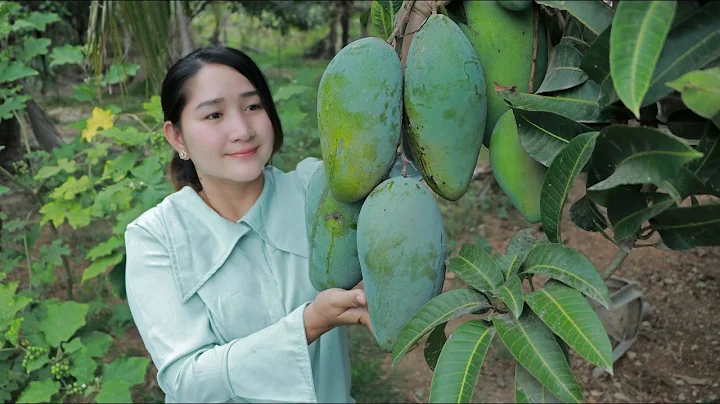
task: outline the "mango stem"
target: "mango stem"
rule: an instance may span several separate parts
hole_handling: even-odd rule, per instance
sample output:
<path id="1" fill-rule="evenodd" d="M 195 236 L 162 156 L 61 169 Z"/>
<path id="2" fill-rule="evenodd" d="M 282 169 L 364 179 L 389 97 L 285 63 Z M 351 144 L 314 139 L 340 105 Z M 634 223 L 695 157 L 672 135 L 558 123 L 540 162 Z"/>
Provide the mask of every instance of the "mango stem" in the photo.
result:
<path id="1" fill-rule="evenodd" d="M 528 92 L 533 94 L 534 88 L 534 81 L 536 73 L 537 57 L 538 52 L 539 32 L 539 5 L 533 5 L 534 16 L 533 39 L 533 53 L 531 67 L 531 72 L 528 85 Z"/>
<path id="2" fill-rule="evenodd" d="M 388 44 L 395 48 L 398 37 L 402 38 L 402 34 L 404 34 L 411 12 L 412 7 L 413 7 L 416 0 L 404 0 L 401 11 L 402 14 L 399 15 L 397 23 L 388 39 Z"/>

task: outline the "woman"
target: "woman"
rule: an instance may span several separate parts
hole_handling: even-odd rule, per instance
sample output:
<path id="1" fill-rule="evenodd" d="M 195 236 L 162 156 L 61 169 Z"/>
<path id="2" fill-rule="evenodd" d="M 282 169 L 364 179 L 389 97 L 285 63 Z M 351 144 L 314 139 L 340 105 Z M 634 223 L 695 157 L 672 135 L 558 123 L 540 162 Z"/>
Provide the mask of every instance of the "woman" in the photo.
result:
<path id="1" fill-rule="evenodd" d="M 166 139 L 176 151 L 171 163 L 171 174 L 176 192 L 129 224 L 125 234 L 127 253 L 126 283 L 128 300 L 134 321 L 158 371 L 157 380 L 168 402 L 352 402 L 346 324 L 370 325 L 363 289 L 331 289 L 318 293 L 309 282 L 304 211 L 304 197 L 310 177 L 323 162 L 312 157 L 301 161 L 293 172 L 285 173 L 266 164 L 284 141 L 281 126 L 268 86 L 256 64 L 240 51 L 224 47 L 198 49 L 173 65 L 164 80 L 161 95 Z"/>

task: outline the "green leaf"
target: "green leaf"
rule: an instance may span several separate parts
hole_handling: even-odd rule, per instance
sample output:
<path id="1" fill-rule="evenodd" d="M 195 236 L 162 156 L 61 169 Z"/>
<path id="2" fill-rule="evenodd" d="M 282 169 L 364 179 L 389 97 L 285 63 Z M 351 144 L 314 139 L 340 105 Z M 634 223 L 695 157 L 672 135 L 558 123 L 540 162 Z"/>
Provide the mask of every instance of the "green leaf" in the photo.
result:
<path id="1" fill-rule="evenodd" d="M 640 116 L 639 109 L 650 86 L 651 79 L 657 62 L 662 51 L 674 17 L 676 5 L 675 1 L 632 1 L 619 3 L 612 24 L 613 29 L 610 35 L 610 68 L 615 90 L 619 97 L 628 108 L 639 120 Z"/>
<path id="2" fill-rule="evenodd" d="M 0 83 L 11 82 L 23 78 L 38 75 L 36 74 L 40 74 L 35 70 L 27 66 L 22 62 L 18 60 L 14 60 L 8 67 L 5 63 L 0 63 Z"/>
<path id="3" fill-rule="evenodd" d="M 512 274 L 505 283 L 493 291 L 492 294 L 499 297 L 504 304 L 512 311 L 516 318 L 519 318 L 522 313 L 524 304 L 523 303 L 523 293 L 521 279 L 517 276 Z"/>
<path id="4" fill-rule="evenodd" d="M 159 184 L 163 179 L 164 174 L 162 165 L 160 163 L 159 157 L 157 155 L 147 158 L 145 158 L 141 164 L 135 167 L 130 171 L 133 176 L 139 180 L 151 186 Z"/>
<path id="5" fill-rule="evenodd" d="M 95 372 L 98 366 L 97 362 L 92 357 L 87 348 L 83 347 L 72 355 L 70 370 L 70 374 L 76 378 L 81 383 L 89 383 L 95 376 Z"/>
<path id="6" fill-rule="evenodd" d="M 310 88 L 303 85 L 291 84 L 280 87 L 273 97 L 274 102 L 281 102 L 290 99 L 299 94 L 306 92 Z"/>
<path id="7" fill-rule="evenodd" d="M 26 373 L 29 374 L 44 367 L 50 360 L 48 353 L 44 353 L 38 357 L 28 361 L 26 368 Z"/>
<path id="8" fill-rule="evenodd" d="M 681 167 L 691 161 L 702 157 L 702 153 L 695 150 L 674 136 L 650 127 L 635 127 L 624 125 L 612 125 L 603 129 L 597 141 L 595 154 L 601 160 L 593 163 L 593 168 L 598 170 L 599 178 L 606 178 L 588 188 L 588 191 L 606 190 L 625 184 L 638 184 L 651 183 L 671 194 L 679 206 L 681 201 L 679 193 L 669 182 Z"/>
<path id="9" fill-rule="evenodd" d="M 536 244 L 549 242 L 546 236 L 532 229 L 523 229 L 514 234 L 510 240 L 507 249 L 506 254 L 495 259 L 502 271 L 506 281 L 520 269 L 530 251 Z"/>
<path id="10" fill-rule="evenodd" d="M 96 403 L 132 403 L 129 384 L 121 380 L 111 380 L 102 383 L 99 394 L 95 398 Z"/>
<path id="11" fill-rule="evenodd" d="M 0 185 L 0 195 L 1 195 L 10 191 L 10 188 L 8 188 L 2 185 Z"/>
<path id="12" fill-rule="evenodd" d="M 437 296 L 424 305 L 408 322 L 401 331 L 393 348 L 392 356 L 393 360 L 392 366 L 396 365 L 413 345 L 434 328 L 438 325 L 454 318 L 491 307 L 487 298 L 484 294 L 468 289 L 453 289 Z"/>
<path id="13" fill-rule="evenodd" d="M 116 182 L 118 182 L 124 178 L 127 174 L 135 165 L 140 156 L 141 155 L 137 152 L 122 153 L 118 158 L 106 161 L 103 174 L 101 178 L 102 180 L 111 179 Z"/>
<path id="14" fill-rule="evenodd" d="M 598 35 L 611 25 L 613 16 L 610 8 L 602 0 L 582 1 L 566 1 L 544 0 L 535 0 L 536 3 L 561 10 L 567 11 L 574 17 L 594 33 Z"/>
<path id="15" fill-rule="evenodd" d="M 480 291 L 485 292 L 493 289 L 503 282 L 503 276 L 501 270 L 485 250 L 470 243 L 464 243 L 458 256 L 451 258 L 448 262 L 448 270 L 452 271 L 470 286 Z"/>
<path id="16" fill-rule="evenodd" d="M 60 47 L 54 47 L 49 56 L 51 68 L 56 66 L 68 64 L 80 64 L 84 61 L 83 47 L 78 45 L 75 46 L 66 44 Z"/>
<path id="17" fill-rule="evenodd" d="M 525 263 L 525 273 L 540 274 L 560 281 L 574 288 L 595 300 L 608 309 L 610 305 L 610 299 L 607 286 L 594 266 L 586 257 L 579 252 L 559 244 L 541 244 L 535 246 L 529 253 Z"/>
<path id="18" fill-rule="evenodd" d="M 113 342 L 113 338 L 108 334 L 96 331 L 94 331 L 87 335 L 81 337 L 81 340 L 87 349 L 90 356 L 96 358 L 101 358 L 105 356 L 109 348 Z"/>
<path id="19" fill-rule="evenodd" d="M 467 403 L 472 402 L 472 394 L 474 390 L 488 349 L 496 332 L 494 328 L 482 320 L 469 320 L 456 328 L 440 354 L 433 376 L 430 389 L 429 402 L 434 403 L 450 402 L 457 403 Z"/>
<path id="20" fill-rule="evenodd" d="M 101 135 L 105 138 L 114 140 L 118 145 L 137 146 L 142 146 L 148 144 L 149 140 L 147 134 L 141 132 L 134 126 L 121 127 L 113 127 L 102 132 Z"/>
<path id="21" fill-rule="evenodd" d="M 720 128 L 720 68 L 711 69 L 694 71 L 686 74 L 676 80 L 667 83 L 668 86 L 678 91 L 682 94 L 682 100 L 691 110 L 700 116 L 712 120 Z"/>
<path id="22" fill-rule="evenodd" d="M 107 256 L 111 254 L 116 250 L 124 246 L 124 242 L 119 238 L 114 236 L 99 244 L 90 250 L 86 256 L 86 258 L 90 260 L 94 260 L 98 258 Z"/>
<path id="23" fill-rule="evenodd" d="M 120 252 L 107 257 L 104 257 L 98 260 L 94 261 L 91 265 L 86 268 L 83 274 L 81 282 L 83 283 L 90 279 L 92 279 L 103 273 L 112 267 L 120 262 L 124 257 L 124 253 Z"/>
<path id="24" fill-rule="evenodd" d="M 524 110 L 517 108 L 512 108 L 515 116 L 519 139 L 521 144 L 527 153 L 534 159 L 548 168 L 555 158 L 567 145 L 574 137 L 582 133 L 591 132 L 592 128 L 577 122 L 567 117 L 553 112 Z"/>
<path id="25" fill-rule="evenodd" d="M 720 245 L 720 204 L 714 203 L 705 205 L 685 207 L 675 207 L 667 210 L 651 219 L 650 223 L 653 229 L 657 230 L 666 246 L 674 250 L 681 250 L 704 246 L 715 246 Z"/>
<path id="26" fill-rule="evenodd" d="M 47 25 L 56 22 L 61 21 L 60 17 L 56 13 L 48 12 L 38 12 L 34 11 L 24 18 L 26 22 L 30 24 L 38 30 L 44 32 Z"/>
<path id="27" fill-rule="evenodd" d="M 102 79 L 101 84 L 104 87 L 108 85 L 112 85 L 127 81 L 131 77 L 135 76 L 141 65 L 130 63 L 116 63 L 118 62 L 112 64 Z"/>
<path id="28" fill-rule="evenodd" d="M 387 40 L 392 32 L 394 27 L 393 24 L 393 13 L 388 11 L 381 3 L 376 0 L 372 2 L 371 11 L 372 21 L 375 28 L 382 39 Z"/>
<path id="29" fill-rule="evenodd" d="M 562 243 L 561 228 L 562 211 L 569 192 L 581 170 L 585 167 L 593 152 L 598 132 L 589 132 L 577 136 L 571 140 L 567 147 L 562 150 L 553 161 L 548 170 L 541 192 L 541 213 L 543 228 L 548 238 L 552 242 Z"/>
<path id="30" fill-rule="evenodd" d="M 572 88 L 581 84 L 587 80 L 588 75 L 579 67 L 583 56 L 579 50 L 572 46 L 561 43 L 552 48 L 549 59 L 547 71 L 542 83 L 536 94 L 559 91 Z"/>
<path id="31" fill-rule="evenodd" d="M 708 124 L 703 129 L 700 141 L 697 147 L 698 151 L 704 154 L 703 158 L 690 163 L 688 167 L 703 183 L 707 183 L 711 178 L 720 174 L 720 130 L 718 127 Z"/>
<path id="32" fill-rule="evenodd" d="M 603 110 L 598 103 L 598 98 L 600 94 L 600 88 L 598 84 L 590 80 L 586 80 L 582 85 L 566 90 L 561 91 L 552 96 L 547 96 L 534 94 L 522 93 L 516 91 L 507 93 L 504 98 L 513 106 L 525 110 L 544 111 L 553 112 L 564 116 L 574 121 L 584 123 L 603 123 L 612 121 L 615 115 L 611 109 Z"/>
<path id="33" fill-rule="evenodd" d="M 360 25 L 366 27 L 368 22 L 370 18 L 370 9 L 366 9 L 359 17 Z"/>
<path id="34" fill-rule="evenodd" d="M 607 209 L 608 217 L 613 225 L 615 230 L 614 238 L 617 242 L 631 237 L 641 228 L 642 224 L 660 213 L 673 206 L 674 201 L 669 195 L 661 194 L 657 194 L 652 198 L 653 204 L 648 207 L 648 201 L 650 194 L 628 191 L 621 188 L 616 188 L 611 191 Z"/>
<path id="35" fill-rule="evenodd" d="M 156 123 L 164 123 L 164 117 L 161 104 L 161 98 L 157 95 L 153 95 L 148 102 L 141 103 L 143 108 L 149 115 L 155 119 Z"/>
<path id="36" fill-rule="evenodd" d="M 28 297 L 22 296 L 15 296 L 19 281 L 14 281 L 6 284 L 0 282 L 0 330 L 6 329 L 17 313 L 25 308 L 33 300 Z"/>
<path id="37" fill-rule="evenodd" d="M 58 166 L 42 166 L 38 171 L 35 177 L 33 178 L 36 180 L 40 180 L 52 177 L 61 171 L 61 168 Z"/>
<path id="38" fill-rule="evenodd" d="M 41 319 L 38 325 L 40 330 L 44 333 L 47 343 L 53 347 L 59 347 L 61 343 L 70 339 L 79 328 L 85 325 L 85 319 L 89 306 L 88 304 L 83 304 L 72 301 L 68 301 L 60 303 L 53 303 L 47 304 L 47 317 Z"/>
<path id="39" fill-rule="evenodd" d="M 589 79 L 600 85 L 600 97 L 603 97 L 603 91 L 605 91 L 604 97 L 609 99 L 613 97 L 617 101 L 617 95 L 615 92 L 610 69 L 610 61 L 609 57 L 610 51 L 610 35 L 613 28 L 610 26 L 600 34 L 593 42 L 581 61 L 580 68 L 588 74 Z"/>
<path id="40" fill-rule="evenodd" d="M 61 383 L 48 378 L 40 381 L 31 381 L 17 400 L 18 403 L 46 403 L 51 401 L 52 396 L 60 392 Z"/>
<path id="41" fill-rule="evenodd" d="M 143 383 L 150 359 L 142 357 L 125 357 L 123 356 L 116 359 L 112 362 L 103 366 L 103 372 L 102 381 L 105 383 L 114 380 L 120 380 L 131 386 Z"/>
<path id="42" fill-rule="evenodd" d="M 498 315 L 493 317 L 493 323 L 499 336 L 514 358 L 553 394 L 564 402 L 581 402 L 583 398 L 582 389 L 578 384 L 552 331 L 528 308 L 518 320 L 511 314 Z"/>
<path id="43" fill-rule="evenodd" d="M 109 186 L 102 190 L 96 195 L 92 209 L 93 216 L 101 217 L 107 214 L 124 211 L 130 208 L 130 204 L 132 200 L 132 189 L 129 188 L 125 182 L 120 182 Z"/>
<path id="44" fill-rule="evenodd" d="M 581 293 L 566 285 L 556 281 L 548 281 L 543 288 L 529 294 L 525 295 L 525 300 L 536 315 L 557 335 L 585 359 L 613 374 L 613 366 L 612 347 L 606 331 L 598 316 Z"/>
<path id="45" fill-rule="evenodd" d="M 87 175 L 83 175 L 80 179 L 70 176 L 63 184 L 56 188 L 51 195 L 53 198 L 58 199 L 73 200 L 79 194 L 86 191 L 92 187 L 92 183 Z"/>
<path id="46" fill-rule="evenodd" d="M 29 61 L 36 56 L 41 55 L 47 54 L 48 48 L 51 44 L 51 40 L 47 38 L 42 38 L 26 37 L 23 41 L 22 48 L 18 54 L 18 59 L 24 62 L 28 62 Z"/>
<path id="47" fill-rule="evenodd" d="M 585 231 L 596 232 L 603 230 L 607 228 L 607 223 L 605 218 L 597 208 L 596 204 L 585 194 L 581 199 L 577 200 L 571 207 L 569 211 L 571 221 L 576 225 Z"/>
<path id="48" fill-rule="evenodd" d="M 440 354 L 444 346 L 447 341 L 447 337 L 445 333 L 447 322 L 445 322 L 435 327 L 430 333 L 426 341 L 424 349 L 424 357 L 429 368 L 434 371 L 436 365 Z"/>
<path id="49" fill-rule="evenodd" d="M 532 404 L 537 403 L 562 403 L 555 397 L 521 365 L 516 361 L 515 374 L 515 402 L 518 403 Z"/>

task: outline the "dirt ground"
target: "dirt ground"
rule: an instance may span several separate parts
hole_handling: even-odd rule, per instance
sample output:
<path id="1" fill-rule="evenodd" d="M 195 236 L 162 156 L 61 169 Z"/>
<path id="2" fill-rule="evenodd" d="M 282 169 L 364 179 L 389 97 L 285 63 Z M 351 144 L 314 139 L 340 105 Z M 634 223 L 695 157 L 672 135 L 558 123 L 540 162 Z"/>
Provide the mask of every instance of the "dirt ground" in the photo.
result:
<path id="1" fill-rule="evenodd" d="M 585 393 L 584 402 L 720 402 L 720 320 L 716 309 L 720 304 L 720 248 L 708 248 L 685 251 L 663 251 L 653 248 L 637 248 L 614 275 L 639 282 L 647 303 L 653 308 L 651 318 L 642 324 L 639 337 L 628 352 L 614 364 L 614 377 L 604 373 L 593 377 L 593 366 L 571 351 L 572 369 Z M 474 398 L 474 402 L 514 402 L 514 373 L 515 363 L 510 354 L 498 341 L 491 346 L 481 371 Z M 591 233 L 581 230 L 570 221 L 568 211 L 572 203 L 583 195 L 582 183 L 577 182 L 566 202 L 562 226 L 564 243 L 588 257 L 599 270 L 609 263 L 616 251 L 616 247 L 598 233 Z M 403 395 L 408 402 L 427 402 L 432 378 L 432 374 L 425 362 L 421 343 L 420 348 L 409 353 L 395 368 L 391 368 L 389 355 L 385 359 L 384 372 L 398 376 L 404 381 Z M 516 220 L 500 220 L 497 215 L 488 215 L 478 227 L 478 231 L 492 246 L 494 250 L 505 251 L 509 238 L 521 228 Z M 450 321 L 446 330 L 448 334 L 471 316 Z M 446 280 L 445 290 L 452 287 L 453 281 Z M 518 216 L 517 212 L 511 211 L 508 216 Z M 465 287 L 456 281 L 454 287 Z"/>

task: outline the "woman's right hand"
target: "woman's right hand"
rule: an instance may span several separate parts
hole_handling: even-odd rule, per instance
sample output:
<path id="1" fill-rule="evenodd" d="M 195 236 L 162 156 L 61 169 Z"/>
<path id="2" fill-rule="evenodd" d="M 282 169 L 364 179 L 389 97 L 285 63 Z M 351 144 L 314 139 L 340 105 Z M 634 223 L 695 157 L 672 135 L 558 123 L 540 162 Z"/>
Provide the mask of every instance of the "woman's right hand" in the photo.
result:
<path id="1" fill-rule="evenodd" d="M 368 311 L 365 293 L 363 289 L 356 289 L 346 290 L 339 288 L 332 288 L 320 292 L 311 303 L 306 306 L 304 313 L 304 319 L 308 345 L 325 333 L 338 326 L 346 325 L 361 324 L 367 326 L 372 333 L 372 328 Z"/>

